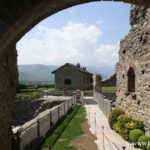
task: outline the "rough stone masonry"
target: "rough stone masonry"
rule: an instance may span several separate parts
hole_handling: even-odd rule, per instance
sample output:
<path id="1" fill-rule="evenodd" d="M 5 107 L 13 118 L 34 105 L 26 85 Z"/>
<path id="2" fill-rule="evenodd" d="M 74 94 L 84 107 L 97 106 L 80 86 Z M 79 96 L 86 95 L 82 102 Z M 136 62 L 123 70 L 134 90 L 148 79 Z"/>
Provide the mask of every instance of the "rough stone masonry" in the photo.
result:
<path id="1" fill-rule="evenodd" d="M 117 100 L 116 105 L 117 107 L 121 107 L 126 113 L 133 117 L 144 121 L 145 127 L 147 134 L 150 134 L 150 9 L 133 5 L 131 7 L 130 20 L 131 28 L 129 34 L 122 40 L 120 44 L 119 57 L 119 61 L 116 67 L 117 77 Z"/>

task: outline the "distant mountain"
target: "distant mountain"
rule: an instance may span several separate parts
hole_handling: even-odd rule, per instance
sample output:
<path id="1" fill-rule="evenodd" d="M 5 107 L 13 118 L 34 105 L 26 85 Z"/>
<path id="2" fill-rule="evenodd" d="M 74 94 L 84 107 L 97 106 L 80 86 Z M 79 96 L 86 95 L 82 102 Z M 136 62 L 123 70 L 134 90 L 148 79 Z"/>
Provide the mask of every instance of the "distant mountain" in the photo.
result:
<path id="1" fill-rule="evenodd" d="M 54 75 L 50 73 L 54 70 L 59 66 L 50 65 L 46 65 L 36 64 L 34 65 L 20 65 L 18 66 L 19 74 L 19 81 L 30 82 L 39 82 L 43 81 L 54 82 Z"/>
<path id="2" fill-rule="evenodd" d="M 101 74 L 102 78 L 102 80 L 106 80 L 107 79 L 115 73 L 115 68 L 108 66 L 101 66 L 103 67 L 99 66 L 88 66 L 87 69 L 93 73 Z"/>
<path id="3" fill-rule="evenodd" d="M 19 73 L 19 81 L 22 82 L 35 82 L 35 83 L 43 81 L 50 82 L 54 82 L 54 75 L 50 73 L 54 70 L 60 66 L 52 65 L 46 65 L 36 64 L 34 65 L 18 65 Z M 93 73 L 97 73 L 102 75 L 103 80 L 108 78 L 109 77 L 114 73 L 114 69 L 110 67 L 102 67 L 88 66 L 87 69 L 88 70 Z"/>

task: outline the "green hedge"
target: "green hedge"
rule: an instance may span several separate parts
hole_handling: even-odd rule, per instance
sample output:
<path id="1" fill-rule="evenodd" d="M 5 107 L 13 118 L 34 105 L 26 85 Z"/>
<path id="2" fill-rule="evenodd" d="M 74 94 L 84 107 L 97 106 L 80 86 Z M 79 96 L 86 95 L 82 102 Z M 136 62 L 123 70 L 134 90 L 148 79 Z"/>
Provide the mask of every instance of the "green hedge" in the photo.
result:
<path id="1" fill-rule="evenodd" d="M 132 142 L 136 142 L 137 144 L 139 137 L 140 137 L 144 135 L 144 132 L 140 129 L 133 129 L 135 130 L 131 130 L 129 134 L 129 140 Z"/>
<path id="2" fill-rule="evenodd" d="M 149 147 L 150 143 L 150 136 L 146 136 L 144 135 L 140 137 L 139 137 L 138 141 L 138 145 L 141 149 L 146 150 L 147 150 L 148 147 L 149 149 L 150 145 Z"/>
<path id="3" fill-rule="evenodd" d="M 111 113 L 109 117 L 109 124 L 112 129 L 113 129 L 122 136 L 125 140 L 135 142 L 137 142 L 139 137 L 142 135 L 144 135 L 144 126 L 142 121 L 136 120 L 128 116 L 120 109 L 114 109 Z M 130 139 L 129 137 L 129 133 L 131 132 Z M 141 131 L 139 135 L 139 130 Z M 139 129 L 137 130 L 134 129 Z M 136 130 L 134 131 L 131 130 Z"/>
<path id="4" fill-rule="evenodd" d="M 147 148 L 147 150 L 150 150 L 150 143 L 148 143 Z"/>
<path id="5" fill-rule="evenodd" d="M 109 124 L 112 129 L 113 129 L 114 124 L 118 121 L 118 117 L 122 114 L 125 114 L 125 112 L 118 108 L 117 108 L 113 110 L 109 116 Z"/>
<path id="6" fill-rule="evenodd" d="M 130 121 L 131 121 L 131 118 L 126 115 L 127 114 L 123 114 L 119 116 L 118 119 L 118 120 L 114 126 L 115 131 L 119 133 L 125 140 L 128 140 L 129 138 L 129 131 L 131 131 L 126 128 L 126 124 Z"/>
<path id="7" fill-rule="evenodd" d="M 126 124 L 126 128 L 131 130 L 135 129 L 139 129 L 143 130 L 144 128 L 143 122 L 138 120 L 132 119 L 131 121 Z"/>

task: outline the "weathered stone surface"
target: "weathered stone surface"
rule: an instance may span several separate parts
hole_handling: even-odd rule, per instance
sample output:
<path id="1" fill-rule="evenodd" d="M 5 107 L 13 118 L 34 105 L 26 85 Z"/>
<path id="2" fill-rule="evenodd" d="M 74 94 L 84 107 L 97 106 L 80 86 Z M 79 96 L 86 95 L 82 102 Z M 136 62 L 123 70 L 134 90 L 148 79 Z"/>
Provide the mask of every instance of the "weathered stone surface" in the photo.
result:
<path id="1" fill-rule="evenodd" d="M 18 75 L 17 66 L 17 55 L 15 47 L 13 47 L 9 49 L 9 53 L 3 58 L 3 62 L 0 63 L 0 149 L 2 150 L 6 150 L 8 146 L 9 148 L 11 145 L 11 123 L 12 119 L 11 119 L 13 104 L 13 100 L 15 99 L 16 87 Z"/>
<path id="2" fill-rule="evenodd" d="M 121 108 L 127 112 L 127 114 L 131 115 L 131 116 L 144 121 L 147 132 L 148 132 L 148 128 L 150 125 L 150 9 L 143 7 L 135 6 L 131 6 L 131 14 L 130 18 L 131 28 L 130 33 L 121 41 L 119 55 L 119 62 L 116 67 L 117 77 L 117 101 L 116 106 Z M 128 92 L 128 71 L 131 66 L 134 70 L 135 74 L 135 92 Z"/>

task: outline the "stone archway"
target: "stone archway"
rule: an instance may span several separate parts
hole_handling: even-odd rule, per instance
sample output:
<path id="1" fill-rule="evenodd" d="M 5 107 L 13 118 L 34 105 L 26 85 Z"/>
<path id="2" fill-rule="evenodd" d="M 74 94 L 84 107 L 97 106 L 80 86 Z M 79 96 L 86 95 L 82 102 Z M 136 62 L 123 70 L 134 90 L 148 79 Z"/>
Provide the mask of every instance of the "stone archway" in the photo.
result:
<path id="1" fill-rule="evenodd" d="M 17 41 L 27 32 L 32 28 L 39 22 L 45 18 L 53 14 L 69 7 L 85 3 L 92 2 L 101 1 L 99 0 L 62 0 L 48 0 L 21 0 L 23 1 L 17 0 L 1 0 L 0 3 L 0 59 L 0 113 L 0 150 L 11 150 L 11 110 L 13 106 L 13 101 L 15 98 L 15 93 L 17 82 L 18 75 L 17 70 L 17 55 L 15 46 Z M 121 0 L 119 2 L 124 2 L 136 4 L 143 5 L 150 7 L 150 3 L 149 0 Z M 118 2 L 119 0 L 113 0 Z"/>
<path id="2" fill-rule="evenodd" d="M 15 45 L 16 42 L 27 32 L 43 19 L 56 13 L 67 8 L 77 5 L 92 2 L 99 2 L 102 0 L 62 0 L 51 0 L 52 1 L 46 0 L 41 1 L 39 0 L 29 0 L 20 2 L 19 0 L 2 0 L 0 3 L 0 14 L 1 18 L 0 23 L 0 46 L 1 44 L 0 51 L 0 59 L 3 54 L 3 53 L 7 53 L 8 47 L 13 44 Z M 136 4 L 140 5 L 149 6 L 150 8 L 150 4 L 149 0 L 112 0 L 115 2 L 122 2 Z"/>

